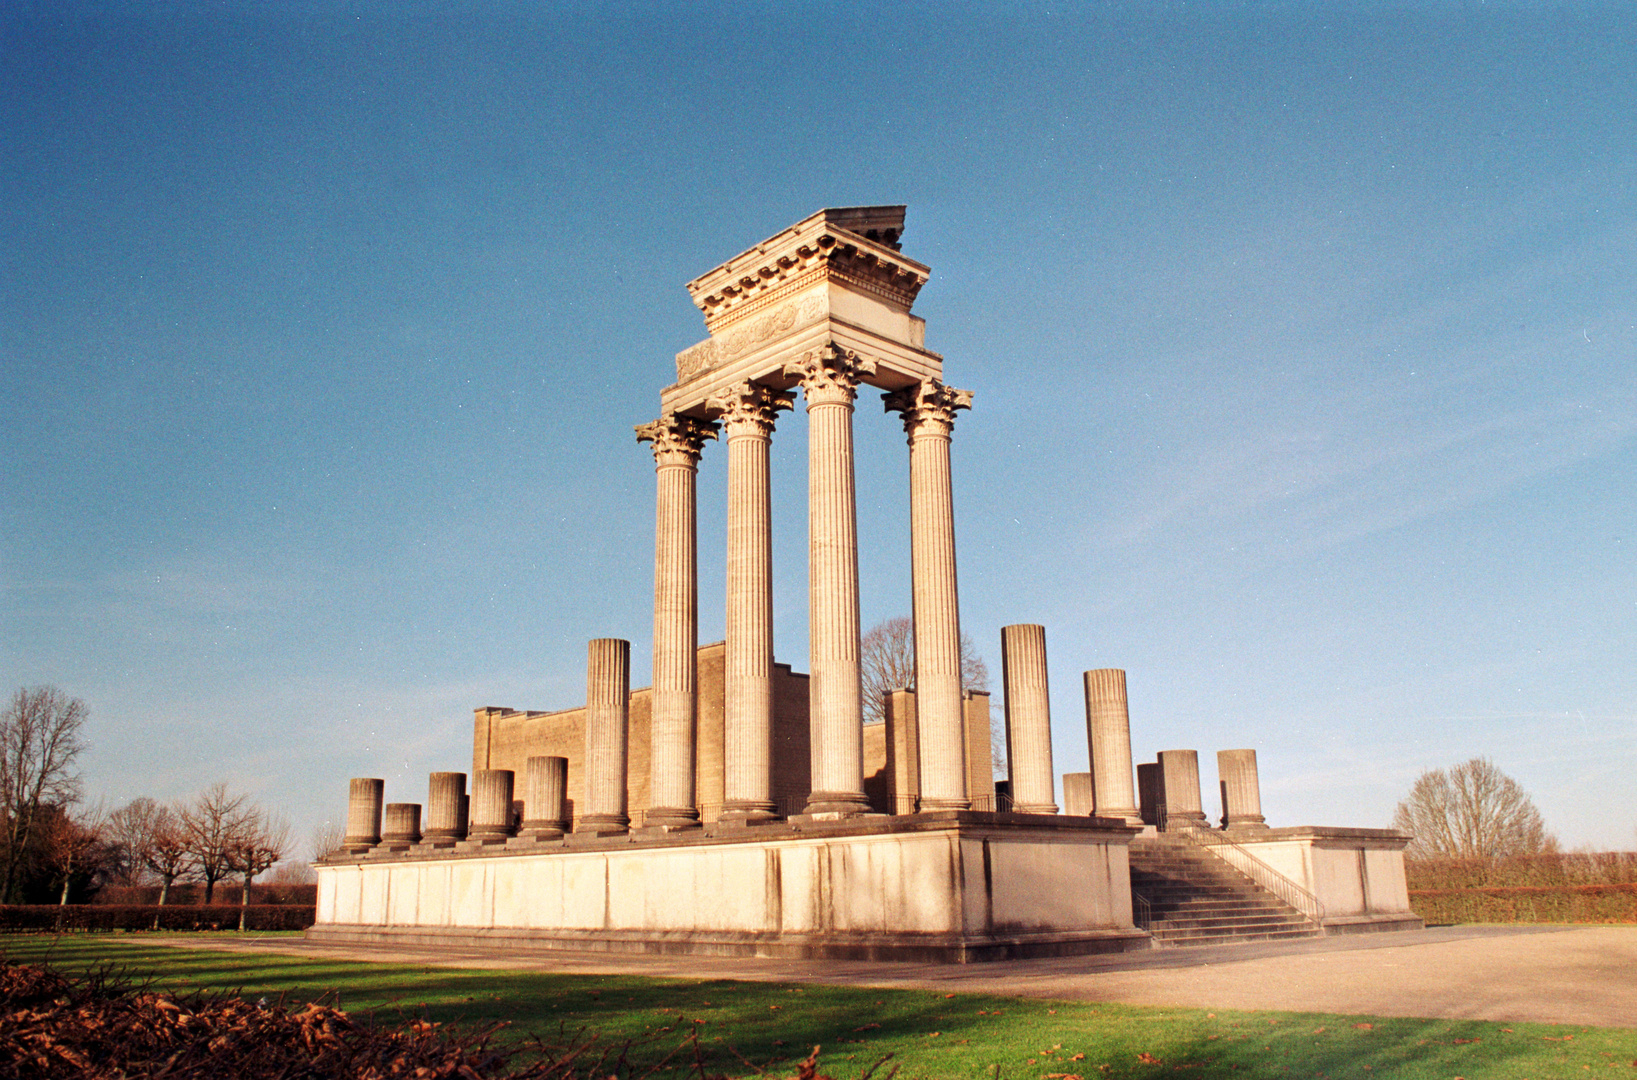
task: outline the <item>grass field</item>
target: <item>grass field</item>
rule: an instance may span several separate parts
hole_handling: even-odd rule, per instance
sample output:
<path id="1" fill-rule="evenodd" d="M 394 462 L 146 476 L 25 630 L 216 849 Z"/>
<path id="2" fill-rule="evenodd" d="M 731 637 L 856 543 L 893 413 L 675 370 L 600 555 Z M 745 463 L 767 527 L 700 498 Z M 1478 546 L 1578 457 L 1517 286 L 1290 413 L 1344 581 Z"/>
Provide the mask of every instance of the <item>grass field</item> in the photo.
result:
<path id="1" fill-rule="evenodd" d="M 1206 1011 L 863 988 L 482 971 L 191 950 L 156 944 L 151 934 L 0 937 L 0 951 L 16 962 L 49 962 L 66 971 L 112 963 L 172 991 L 216 989 L 305 1001 L 334 994 L 340 1007 L 383 1023 L 414 1019 L 454 1025 L 509 1024 L 508 1034 L 561 1044 L 575 1030 L 596 1035 L 604 1048 L 632 1044 L 628 1060 L 639 1077 L 697 1031 L 711 1074 L 789 1074 L 814 1045 L 822 1045 L 821 1072 L 848 1080 L 890 1053 L 877 1078 L 898 1065 L 901 1077 L 1023 1080 L 1158 1076 L 1309 1077 L 1519 1078 L 1533 1080 L 1573 1076 L 1637 1076 L 1637 1030 L 1297 1013 Z M 681 1072 L 694 1068 L 691 1051 L 671 1058 Z"/>

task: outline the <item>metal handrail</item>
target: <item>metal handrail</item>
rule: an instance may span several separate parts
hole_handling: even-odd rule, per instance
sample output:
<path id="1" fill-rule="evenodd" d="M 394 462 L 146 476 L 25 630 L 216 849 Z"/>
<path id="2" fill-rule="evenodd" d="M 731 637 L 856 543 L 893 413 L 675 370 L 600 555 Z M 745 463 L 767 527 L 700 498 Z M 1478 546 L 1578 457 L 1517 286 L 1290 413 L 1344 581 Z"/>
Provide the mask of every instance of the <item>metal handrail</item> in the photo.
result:
<path id="1" fill-rule="evenodd" d="M 1152 909 L 1150 901 L 1134 888 L 1131 892 L 1133 904 L 1133 922 L 1136 927 L 1146 931 L 1152 929 Z"/>
<path id="2" fill-rule="evenodd" d="M 1270 865 L 1223 833 L 1206 827 L 1191 827 L 1177 830 L 1170 835 L 1180 835 L 1189 842 L 1205 849 L 1277 896 L 1282 901 L 1316 923 L 1321 922 L 1324 916 L 1323 905 L 1314 894 Z"/>

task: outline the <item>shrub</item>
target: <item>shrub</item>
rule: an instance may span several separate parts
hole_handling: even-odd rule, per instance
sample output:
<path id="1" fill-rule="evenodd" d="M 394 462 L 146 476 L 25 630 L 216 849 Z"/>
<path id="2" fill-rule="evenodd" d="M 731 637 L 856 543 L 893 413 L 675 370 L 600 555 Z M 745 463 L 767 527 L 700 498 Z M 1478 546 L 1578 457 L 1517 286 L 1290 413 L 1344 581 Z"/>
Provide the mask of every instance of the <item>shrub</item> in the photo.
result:
<path id="1" fill-rule="evenodd" d="M 1637 923 L 1637 883 L 1569 886 L 1535 886 L 1421 890 L 1410 890 L 1411 907 L 1428 924 L 1469 923 Z"/>

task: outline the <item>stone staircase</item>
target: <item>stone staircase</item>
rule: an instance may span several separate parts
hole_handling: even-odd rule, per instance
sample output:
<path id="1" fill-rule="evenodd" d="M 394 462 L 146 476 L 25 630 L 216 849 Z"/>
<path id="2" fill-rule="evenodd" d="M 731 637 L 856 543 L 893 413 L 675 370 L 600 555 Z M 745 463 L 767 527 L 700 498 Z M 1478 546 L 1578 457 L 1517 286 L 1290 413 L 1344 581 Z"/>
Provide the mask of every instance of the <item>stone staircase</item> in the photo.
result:
<path id="1" fill-rule="evenodd" d="M 1321 929 L 1298 911 L 1213 854 L 1173 835 L 1162 834 L 1137 837 L 1130 845 L 1130 881 L 1139 921 L 1143 916 L 1141 900 L 1148 904 L 1149 929 L 1156 947 L 1198 946 L 1274 940 L 1289 940 L 1319 936 Z"/>

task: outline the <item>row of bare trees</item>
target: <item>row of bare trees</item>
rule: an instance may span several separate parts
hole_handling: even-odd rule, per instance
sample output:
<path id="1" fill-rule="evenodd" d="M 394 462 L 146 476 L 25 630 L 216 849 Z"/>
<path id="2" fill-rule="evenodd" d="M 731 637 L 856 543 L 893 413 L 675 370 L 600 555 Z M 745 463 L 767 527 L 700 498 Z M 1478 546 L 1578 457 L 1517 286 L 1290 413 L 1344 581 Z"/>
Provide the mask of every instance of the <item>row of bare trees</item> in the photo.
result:
<path id="1" fill-rule="evenodd" d="M 107 816 L 105 834 L 115 853 L 118 879 L 131 884 L 152 879 L 160 884 L 159 904 L 164 906 L 175 883 L 198 881 L 204 885 L 204 903 L 212 903 L 217 883 L 234 876 L 243 879 L 242 902 L 247 903 L 252 879 L 280 862 L 289 847 L 288 825 L 220 782 L 207 788 L 192 800 L 167 805 L 146 797 L 136 798 Z"/>
<path id="2" fill-rule="evenodd" d="M 289 846 L 289 827 L 226 784 L 216 783 L 192 799 L 165 805 L 143 797 L 109 813 L 100 802 L 82 805 L 77 759 L 88 745 L 83 732 L 88 712 L 82 700 L 70 698 L 53 686 L 17 689 L 0 715 L 0 904 L 39 896 L 48 882 L 59 903 L 66 904 L 75 882 L 160 883 L 162 905 L 176 882 L 202 882 L 206 904 L 212 901 L 217 883 L 232 877 L 243 878 L 245 903 L 252 880 L 280 861 Z"/>

